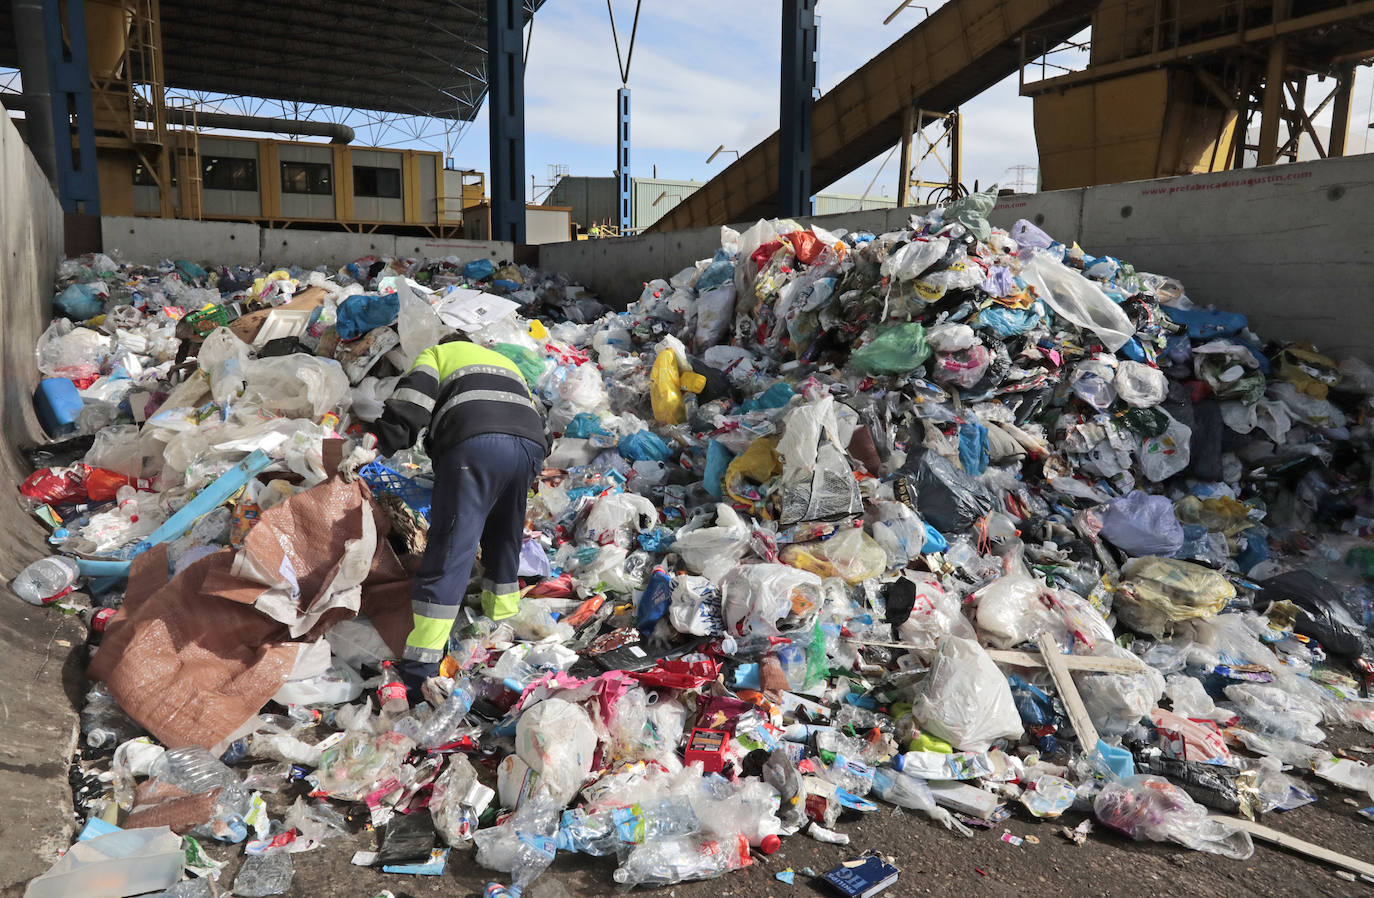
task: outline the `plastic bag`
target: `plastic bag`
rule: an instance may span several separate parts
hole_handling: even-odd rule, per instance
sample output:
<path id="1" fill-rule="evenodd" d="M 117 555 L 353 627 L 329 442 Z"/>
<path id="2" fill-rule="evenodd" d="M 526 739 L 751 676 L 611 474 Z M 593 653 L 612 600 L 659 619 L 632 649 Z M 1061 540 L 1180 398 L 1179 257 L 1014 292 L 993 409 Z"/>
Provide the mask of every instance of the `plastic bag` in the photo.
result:
<path id="1" fill-rule="evenodd" d="M 1117 396 L 1128 405 L 1137 408 L 1149 408 L 1158 405 L 1166 398 L 1168 390 L 1168 381 L 1163 372 L 1156 368 L 1138 362 L 1123 360 L 1118 364 L 1114 384 Z"/>
<path id="2" fill-rule="evenodd" d="M 889 277 L 899 281 L 914 280 L 942 259 L 948 250 L 950 241 L 944 237 L 934 237 L 929 239 L 917 239 L 906 243 L 882 261 L 880 270 L 882 277 Z"/>
<path id="3" fill-rule="evenodd" d="M 695 351 L 701 352 L 722 342 L 728 332 L 734 317 L 736 292 L 734 282 L 730 280 L 711 289 L 706 289 L 700 293 L 696 305 L 697 316 L 693 344 Z M 703 281 L 710 272 L 710 268 L 702 277 Z M 730 271 L 733 278 L 733 268 L 731 264 Z"/>
<path id="4" fill-rule="evenodd" d="M 783 564 L 764 563 L 751 565 L 737 565 L 726 574 L 721 584 L 723 617 L 726 631 L 733 635 L 774 635 L 806 629 L 813 623 L 822 603 L 821 579 L 815 574 Z"/>
<path id="5" fill-rule="evenodd" d="M 887 553 L 875 540 L 859 528 L 846 528 L 828 539 L 789 545 L 783 551 L 781 557 L 786 564 L 815 573 L 823 578 L 840 577 L 850 584 L 855 585 L 879 576 L 887 569 Z"/>
<path id="6" fill-rule="evenodd" d="M 911 475 L 910 481 L 918 512 L 923 519 L 942 532 L 957 533 L 967 530 L 993 507 L 978 482 L 956 468 L 948 459 L 930 450 L 922 449 L 910 455 L 902 469 Z"/>
<path id="7" fill-rule="evenodd" d="M 1167 414 L 1168 428 L 1162 434 L 1143 438 L 1136 452 L 1140 472 L 1151 482 L 1160 482 L 1186 469 L 1191 461 L 1191 429 Z"/>
<path id="8" fill-rule="evenodd" d="M 1105 784 L 1094 800 L 1094 813 L 1101 822 L 1138 840 L 1172 841 L 1195 850 L 1202 850 L 1239 860 L 1248 859 L 1254 852 L 1249 834 L 1210 817 L 1206 808 L 1194 801 L 1183 789 L 1158 776 L 1135 776 Z"/>
<path id="9" fill-rule="evenodd" d="M 1174 622 L 1215 616 L 1236 595 L 1235 587 L 1217 572 L 1203 566 L 1170 558 L 1147 556 L 1130 560 L 1122 568 L 1123 586 L 1118 591 L 1114 606 L 1122 621 L 1132 628 L 1161 638 Z"/>
<path id="10" fill-rule="evenodd" d="M 1182 547 L 1184 539 L 1183 528 L 1177 517 L 1172 503 L 1166 497 L 1147 494 L 1135 489 L 1125 497 L 1112 501 L 1100 514 L 1102 524 L 1100 535 L 1129 554 L 1136 557 L 1151 555 L 1172 556 Z"/>
<path id="11" fill-rule="evenodd" d="M 1079 326 L 1094 332 L 1109 350 L 1116 352 L 1131 339 L 1135 332 L 1135 327 L 1121 308 L 1094 283 L 1047 254 L 1037 251 L 1022 265 L 1021 276 L 1058 315 Z"/>
<path id="12" fill-rule="evenodd" d="M 589 716 L 581 707 L 558 698 L 549 698 L 535 704 L 521 713 L 516 729 L 515 753 L 539 775 L 538 788 L 560 805 L 566 805 L 581 787 L 590 772 L 598 740 Z"/>
<path id="13" fill-rule="evenodd" d="M 948 635 L 941 640 L 929 673 L 919 686 L 913 704 L 913 713 L 924 729 L 961 750 L 984 751 L 997 739 L 1017 739 L 1024 730 L 1007 680 L 993 661 L 976 641 Z"/>
<path id="14" fill-rule="evenodd" d="M 729 504 L 718 503 L 716 507 L 716 523 L 712 526 L 688 526 L 680 529 L 672 548 L 681 558 L 687 569 L 696 574 L 719 571 L 722 566 L 735 563 L 744 553 L 747 548 L 751 530 Z"/>
<path id="15" fill-rule="evenodd" d="M 886 328 L 870 341 L 852 353 L 849 364 L 856 370 L 873 375 L 893 375 L 904 374 L 919 368 L 930 356 L 931 352 L 926 340 L 924 327 L 918 323 L 905 323 Z"/>

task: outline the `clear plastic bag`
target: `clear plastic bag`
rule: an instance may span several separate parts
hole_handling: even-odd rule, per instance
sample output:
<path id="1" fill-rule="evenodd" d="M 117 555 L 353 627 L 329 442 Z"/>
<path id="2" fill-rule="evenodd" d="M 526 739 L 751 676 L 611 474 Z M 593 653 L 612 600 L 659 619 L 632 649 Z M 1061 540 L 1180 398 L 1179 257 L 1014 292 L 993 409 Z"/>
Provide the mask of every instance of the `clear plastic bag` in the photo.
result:
<path id="1" fill-rule="evenodd" d="M 1033 251 L 1022 267 L 1021 276 L 1058 315 L 1079 326 L 1095 333 L 1109 350 L 1115 352 L 1133 337 L 1135 328 L 1123 310 L 1095 284 L 1078 272 L 1043 252 Z"/>
<path id="2" fill-rule="evenodd" d="M 1217 572 L 1203 566 L 1175 559 L 1148 556 L 1130 560 L 1122 568 L 1123 584 L 1117 595 L 1114 607 L 1124 623 L 1136 630 L 1161 638 L 1174 622 L 1214 616 L 1236 595 L 1235 587 Z"/>
<path id="3" fill-rule="evenodd" d="M 1018 738 L 1023 729 L 1006 676 L 976 641 L 948 635 L 940 643 L 929 673 L 919 686 L 913 704 L 913 713 L 924 729 L 961 750 L 984 751 L 996 740 Z"/>
<path id="4" fill-rule="evenodd" d="M 822 605 L 821 579 L 814 574 L 783 564 L 739 565 L 731 569 L 722 580 L 722 612 L 727 633 L 737 635 L 775 635 L 807 629 L 813 623 Z"/>
<path id="5" fill-rule="evenodd" d="M 720 502 L 716 507 L 716 524 L 708 526 L 699 524 L 694 527 L 690 524 L 679 531 L 672 548 L 681 558 L 687 569 L 696 574 L 706 574 L 708 570 L 719 571 L 721 567 L 735 563 L 742 557 L 747 549 L 751 532 L 749 527 L 730 505 Z"/>
<path id="6" fill-rule="evenodd" d="M 1107 782 L 1094 800 L 1094 813 L 1101 822 L 1138 840 L 1172 841 L 1192 849 L 1206 851 L 1238 860 L 1248 859 L 1253 853 L 1253 845 L 1249 834 L 1209 816 L 1206 808 L 1194 801 L 1183 789 L 1158 776 L 1135 776 L 1122 780 Z"/>

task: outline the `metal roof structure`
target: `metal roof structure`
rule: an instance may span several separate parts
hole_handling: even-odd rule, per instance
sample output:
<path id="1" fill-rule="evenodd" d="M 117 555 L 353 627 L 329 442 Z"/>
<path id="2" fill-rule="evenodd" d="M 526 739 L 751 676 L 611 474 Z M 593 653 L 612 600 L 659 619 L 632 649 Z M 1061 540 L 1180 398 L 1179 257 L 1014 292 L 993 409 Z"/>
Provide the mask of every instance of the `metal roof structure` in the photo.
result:
<path id="1" fill-rule="evenodd" d="M 487 0 L 161 0 L 160 12 L 166 85 L 170 88 L 377 111 L 469 122 L 476 116 L 487 90 Z M 17 67 L 17 51 L 13 38 L 0 41 L 0 66 Z M 15 35 L 9 3 L 0 3 L 0 34 Z M 521 0 L 527 21 L 545 0 Z"/>

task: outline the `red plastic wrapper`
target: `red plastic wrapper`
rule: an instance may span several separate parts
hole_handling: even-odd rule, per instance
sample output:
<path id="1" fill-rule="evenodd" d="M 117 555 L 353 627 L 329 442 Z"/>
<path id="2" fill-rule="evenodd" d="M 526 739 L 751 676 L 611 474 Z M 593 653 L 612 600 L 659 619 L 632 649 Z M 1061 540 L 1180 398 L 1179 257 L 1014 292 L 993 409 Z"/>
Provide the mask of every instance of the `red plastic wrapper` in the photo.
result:
<path id="1" fill-rule="evenodd" d="M 21 494 L 40 503 L 54 506 L 84 502 L 89 499 L 86 486 L 86 481 L 91 469 L 82 462 L 67 467 L 39 469 L 32 474 L 19 486 Z"/>
<path id="2" fill-rule="evenodd" d="M 792 244 L 795 255 L 798 261 L 808 265 L 813 264 L 820 255 L 824 247 L 819 238 L 810 230 L 798 230 L 782 236 Z"/>
<path id="3" fill-rule="evenodd" d="M 528 597 L 541 598 L 564 598 L 572 596 L 573 587 L 571 574 L 565 573 L 556 578 L 546 579 L 531 588 L 527 593 Z"/>
<path id="4" fill-rule="evenodd" d="M 710 681 L 715 680 L 719 672 L 719 663 L 708 659 L 690 662 L 681 660 L 661 660 L 650 670 L 627 673 L 645 686 L 657 688 L 688 689 L 695 689 Z"/>
<path id="5" fill-rule="evenodd" d="M 85 491 L 90 500 L 96 502 L 110 501 L 114 499 L 120 487 L 129 485 L 143 491 L 152 491 L 151 481 L 127 476 L 106 469 L 92 468 L 88 472 L 85 482 Z"/>

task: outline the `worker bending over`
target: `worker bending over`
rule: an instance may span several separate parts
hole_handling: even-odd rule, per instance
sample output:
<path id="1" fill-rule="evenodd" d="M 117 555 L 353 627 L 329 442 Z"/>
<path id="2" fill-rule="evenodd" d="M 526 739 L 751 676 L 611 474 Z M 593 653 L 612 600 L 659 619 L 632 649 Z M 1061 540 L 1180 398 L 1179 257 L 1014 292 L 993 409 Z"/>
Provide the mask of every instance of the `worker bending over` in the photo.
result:
<path id="1" fill-rule="evenodd" d="M 474 344 L 462 335 L 453 335 L 421 353 L 388 401 L 373 429 L 382 458 L 413 445 L 422 429 L 428 428 L 424 446 L 433 463 L 435 482 L 427 546 L 415 578 L 412 597 L 413 623 L 400 668 L 408 689 L 415 695 L 426 679 L 437 675 L 454 621 L 465 594 L 479 545 L 483 560 L 482 609 L 489 618 L 500 619 L 516 615 L 520 596 L 517 579 L 528 492 L 547 454 L 544 418 L 516 365 L 500 353 Z"/>

